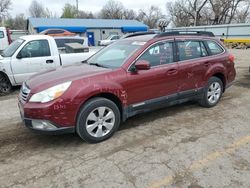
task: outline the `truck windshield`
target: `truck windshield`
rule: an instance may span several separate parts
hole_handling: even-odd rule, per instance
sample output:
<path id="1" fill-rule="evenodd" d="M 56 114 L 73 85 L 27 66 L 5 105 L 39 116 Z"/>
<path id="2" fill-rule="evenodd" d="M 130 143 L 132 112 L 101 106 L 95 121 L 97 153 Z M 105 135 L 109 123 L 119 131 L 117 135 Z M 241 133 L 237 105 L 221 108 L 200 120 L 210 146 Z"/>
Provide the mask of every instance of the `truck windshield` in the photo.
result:
<path id="1" fill-rule="evenodd" d="M 23 39 L 18 39 L 12 43 L 11 44 L 11 45 L 6 48 L 2 53 L 2 56 L 5 57 L 11 57 L 22 44 L 24 41 Z"/>
<path id="2" fill-rule="evenodd" d="M 89 64 L 96 65 L 109 68 L 117 68 L 122 66 L 125 61 L 126 60 L 136 51 L 143 45 L 146 43 L 144 42 L 124 41 L 120 41 L 122 42 L 117 42 L 111 45 L 104 48 L 94 55 L 87 61 L 88 63 Z"/>

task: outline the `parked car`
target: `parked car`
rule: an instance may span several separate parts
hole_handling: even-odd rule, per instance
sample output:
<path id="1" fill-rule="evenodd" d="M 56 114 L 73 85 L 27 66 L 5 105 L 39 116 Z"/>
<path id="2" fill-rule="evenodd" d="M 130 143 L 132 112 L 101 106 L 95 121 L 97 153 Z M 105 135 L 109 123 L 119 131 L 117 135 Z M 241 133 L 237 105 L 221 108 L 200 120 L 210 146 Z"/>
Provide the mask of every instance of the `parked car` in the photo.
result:
<path id="1" fill-rule="evenodd" d="M 76 34 L 63 29 L 49 29 L 45 30 L 39 33 L 40 34 L 52 36 L 75 36 Z"/>
<path id="2" fill-rule="evenodd" d="M 116 41 L 120 39 L 120 36 L 118 35 L 110 35 L 107 39 L 98 41 L 98 45 L 101 46 L 106 46 L 111 44 Z"/>
<path id="3" fill-rule="evenodd" d="M 234 57 L 227 50 L 220 41 L 206 32 L 198 32 L 190 35 L 179 32 L 169 32 L 171 33 L 153 34 L 129 37 L 104 48 L 90 58 L 84 64 L 61 68 L 41 74 L 37 74 L 24 83 L 21 89 L 19 100 L 19 105 L 21 116 L 27 127 L 35 131 L 49 133 L 71 133 L 75 132 L 84 140 L 88 142 L 94 143 L 103 141 L 111 137 L 119 127 L 121 121 L 125 121 L 129 117 L 155 109 L 177 104 L 191 100 L 195 100 L 205 107 L 213 107 L 218 103 L 223 93 L 232 83 L 235 78 Z"/>
<path id="4" fill-rule="evenodd" d="M 10 33 L 8 29 L 4 27 L 0 27 L 0 53 L 6 48 L 7 48 L 12 41 L 11 40 Z"/>
<path id="5" fill-rule="evenodd" d="M 0 94 L 8 94 L 11 90 L 12 86 L 20 85 L 33 74 L 50 69 L 53 69 L 61 66 L 65 66 L 70 65 L 84 61 L 95 53 L 100 49 L 96 48 L 90 48 L 88 52 L 80 53 L 67 53 L 67 51 L 63 52 L 59 51 L 57 44 L 61 43 L 62 40 L 64 44 L 66 39 L 67 40 L 70 38 L 54 38 L 50 36 L 42 35 L 28 35 L 19 38 L 15 41 L 7 48 L 3 51 L 0 57 Z M 72 38 L 73 42 L 76 42 L 80 39 Z"/>

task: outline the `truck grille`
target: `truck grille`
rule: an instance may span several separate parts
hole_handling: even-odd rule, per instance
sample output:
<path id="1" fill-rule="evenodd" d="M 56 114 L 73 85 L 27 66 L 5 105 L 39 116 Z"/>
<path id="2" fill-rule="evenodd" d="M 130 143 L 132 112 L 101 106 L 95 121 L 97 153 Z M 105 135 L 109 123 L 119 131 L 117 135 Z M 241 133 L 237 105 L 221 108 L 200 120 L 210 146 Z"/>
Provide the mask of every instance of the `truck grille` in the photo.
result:
<path id="1" fill-rule="evenodd" d="M 25 85 L 25 81 L 22 85 L 20 92 L 19 98 L 20 96 L 21 101 L 26 102 L 27 102 L 28 97 L 30 92 L 30 90 L 26 84 Z"/>

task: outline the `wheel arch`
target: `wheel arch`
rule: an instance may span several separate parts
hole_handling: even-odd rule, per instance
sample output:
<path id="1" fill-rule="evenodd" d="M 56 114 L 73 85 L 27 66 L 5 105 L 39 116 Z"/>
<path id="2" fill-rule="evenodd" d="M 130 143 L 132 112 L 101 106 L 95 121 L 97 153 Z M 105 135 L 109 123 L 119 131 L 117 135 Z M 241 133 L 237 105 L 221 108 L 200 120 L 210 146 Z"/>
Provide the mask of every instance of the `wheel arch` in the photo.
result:
<path id="1" fill-rule="evenodd" d="M 94 98 L 100 97 L 103 98 L 110 100 L 116 104 L 119 110 L 121 119 L 125 118 L 122 116 L 124 116 L 123 111 L 123 104 L 121 100 L 118 96 L 113 93 L 109 92 L 102 92 L 100 93 L 92 94 L 91 96 L 87 96 L 89 97 L 82 103 L 78 109 L 77 113 L 76 114 L 75 120 L 77 120 L 78 116 L 80 111 L 86 103 L 88 101 Z"/>
<path id="2" fill-rule="evenodd" d="M 226 78 L 224 74 L 220 72 L 216 73 L 215 73 L 211 76 L 219 78 L 222 82 L 223 84 L 223 93 L 225 91 L 226 87 Z"/>

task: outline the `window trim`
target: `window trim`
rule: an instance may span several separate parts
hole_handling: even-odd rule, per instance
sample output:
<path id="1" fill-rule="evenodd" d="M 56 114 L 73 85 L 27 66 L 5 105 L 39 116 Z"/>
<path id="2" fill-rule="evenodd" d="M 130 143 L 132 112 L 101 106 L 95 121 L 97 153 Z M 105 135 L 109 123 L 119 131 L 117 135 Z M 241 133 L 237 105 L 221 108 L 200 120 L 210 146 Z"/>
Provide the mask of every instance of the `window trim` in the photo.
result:
<path id="1" fill-rule="evenodd" d="M 172 47 L 173 45 L 173 62 L 171 63 L 158 65 L 156 66 L 150 67 L 150 69 L 156 68 L 164 66 L 173 64 L 178 62 L 176 58 L 176 48 L 175 39 L 166 39 L 168 40 L 163 40 L 155 42 L 151 44 L 141 52 L 129 66 L 127 69 L 127 72 L 131 72 L 129 73 L 134 72 L 131 69 L 131 68 L 142 55 L 150 48 L 154 45 L 159 44 L 157 43 L 167 42 L 171 42 L 173 43 Z"/>
<path id="2" fill-rule="evenodd" d="M 50 52 L 48 56 L 44 56 L 32 57 L 23 57 L 26 58 L 37 58 L 46 57 L 50 57 L 52 53 L 51 52 L 50 44 L 48 40 L 44 39 L 40 39 L 36 40 L 32 40 L 27 42 L 20 50 L 17 54 L 16 57 L 17 59 L 17 57 L 21 52 L 30 42 L 37 41 L 46 41 L 48 43 L 49 51 Z"/>

